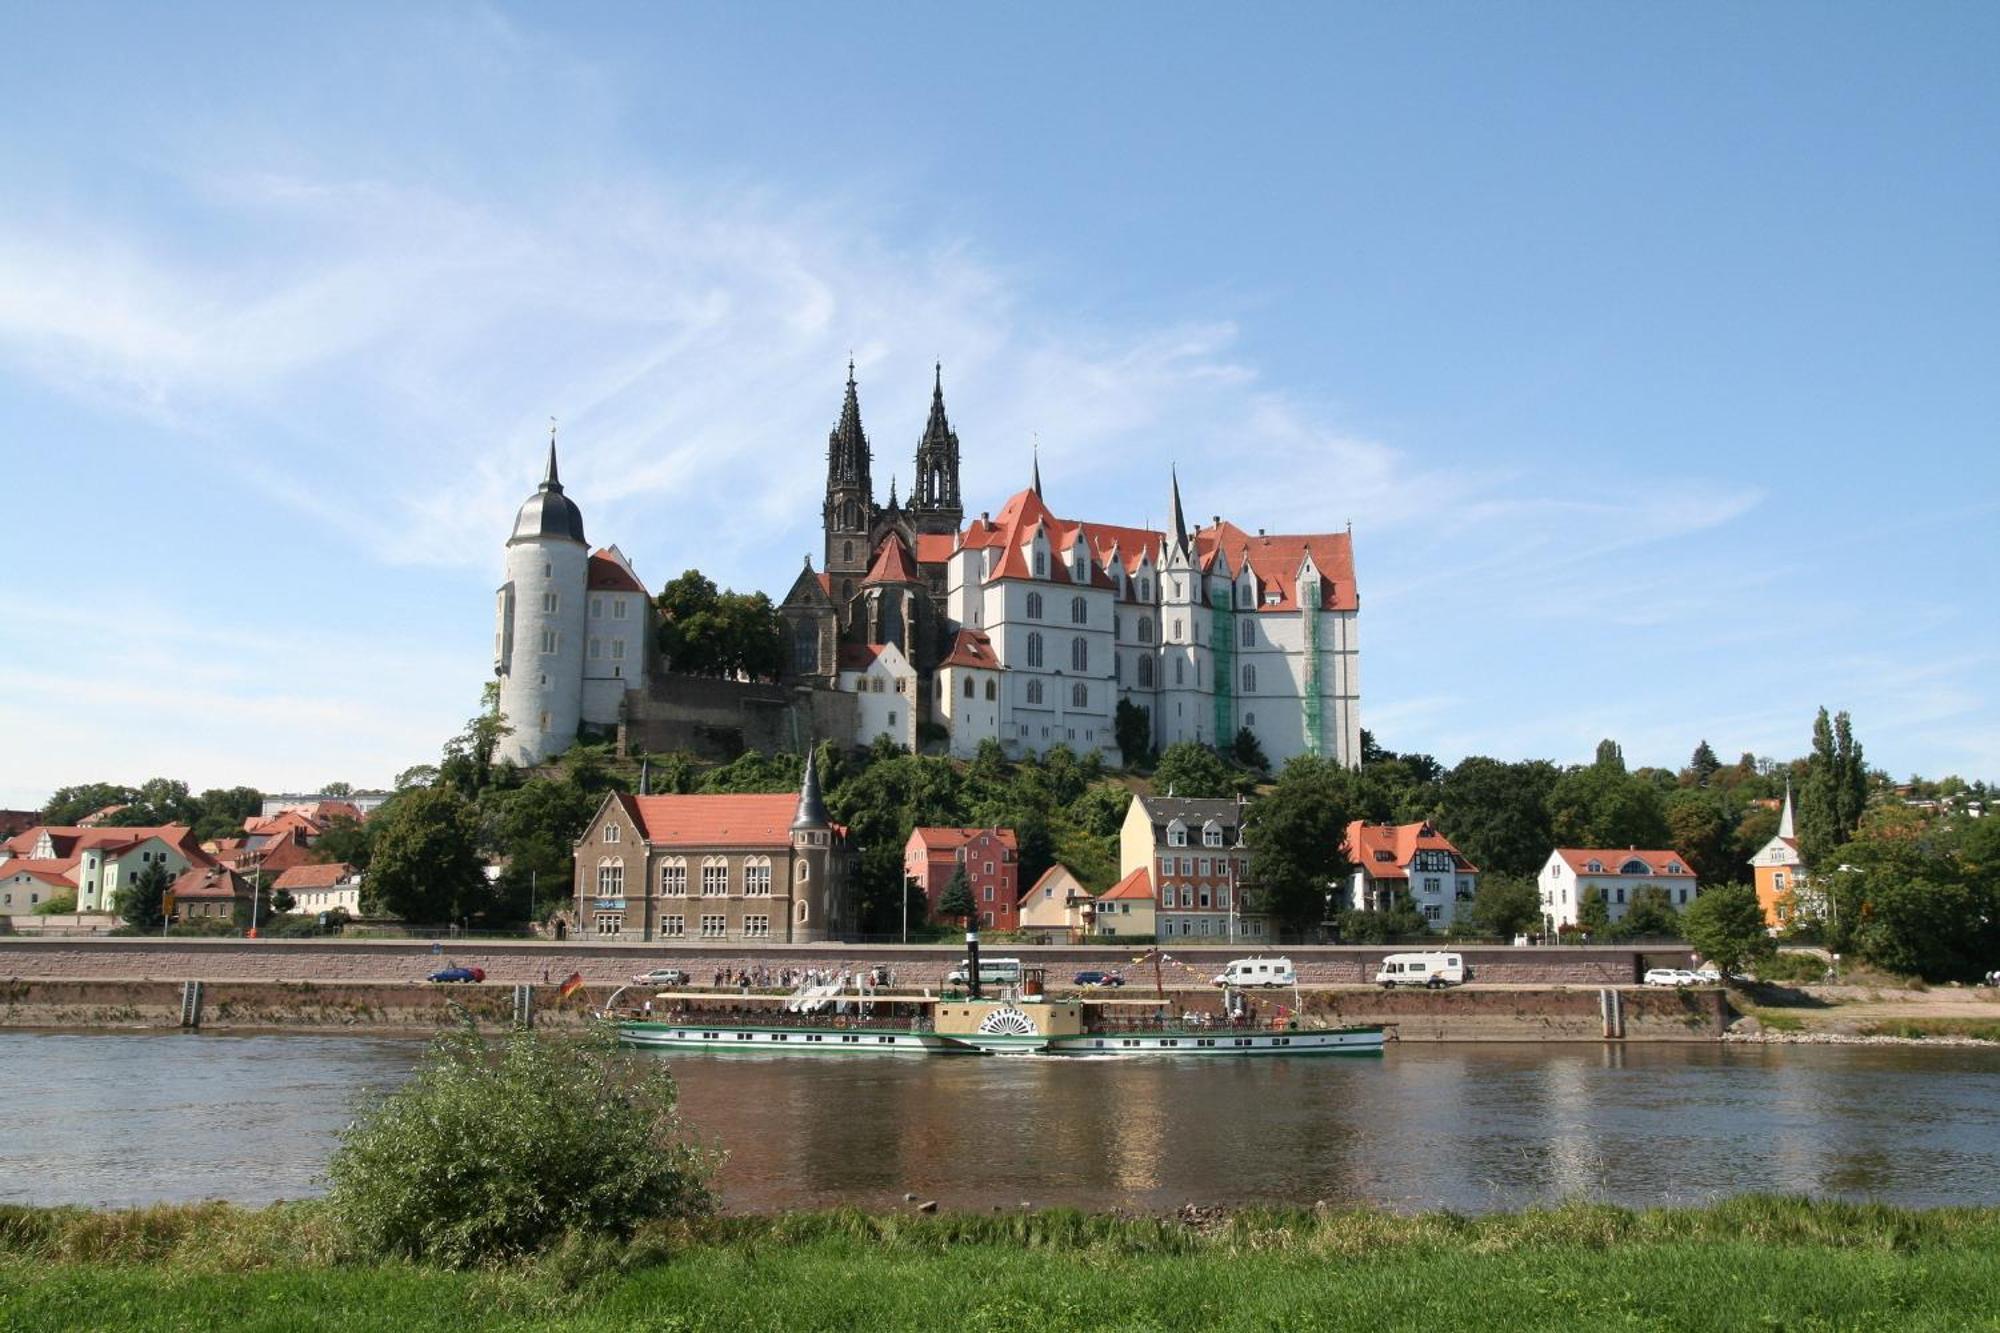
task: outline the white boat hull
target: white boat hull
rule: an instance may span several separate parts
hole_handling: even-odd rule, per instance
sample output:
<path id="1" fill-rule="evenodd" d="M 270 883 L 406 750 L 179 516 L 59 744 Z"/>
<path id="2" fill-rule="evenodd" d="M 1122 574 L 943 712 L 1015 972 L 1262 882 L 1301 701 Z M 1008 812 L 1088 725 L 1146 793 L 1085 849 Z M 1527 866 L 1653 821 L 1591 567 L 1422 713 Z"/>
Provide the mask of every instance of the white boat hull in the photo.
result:
<path id="1" fill-rule="evenodd" d="M 1385 1037 L 1381 1028 L 1238 1031 L 1171 1030 L 1162 1032 L 1092 1033 L 1070 1036 L 974 1034 L 950 1035 L 889 1028 L 833 1028 L 628 1021 L 617 1024 L 621 1041 L 634 1046 L 718 1052 L 757 1052 L 814 1055 L 1040 1054 L 1098 1057 L 1168 1056 L 1200 1058 L 1295 1055 L 1380 1055 Z"/>

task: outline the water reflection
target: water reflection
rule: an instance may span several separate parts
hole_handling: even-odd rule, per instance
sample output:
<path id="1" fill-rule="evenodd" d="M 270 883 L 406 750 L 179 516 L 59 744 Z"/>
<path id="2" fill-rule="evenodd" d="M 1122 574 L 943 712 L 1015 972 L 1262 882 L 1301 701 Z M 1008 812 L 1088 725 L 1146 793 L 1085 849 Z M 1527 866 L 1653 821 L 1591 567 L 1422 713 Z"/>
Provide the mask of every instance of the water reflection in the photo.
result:
<path id="1" fill-rule="evenodd" d="M 732 1208 L 897 1204 L 906 1190 L 958 1207 L 1066 1204 L 1153 1210 L 1198 1203 L 1366 1202 L 1401 1208 L 1493 1209 L 1576 1196 L 1642 1204 L 1696 1201 L 1748 1190 L 1834 1193 L 1916 1204 L 2000 1199 L 2000 1052 L 1959 1049 L 1565 1045 L 1408 1046 L 1379 1059 L 1273 1059 L 1197 1062 L 1013 1058 L 875 1059 L 670 1054 L 690 1123 L 730 1152 L 719 1183 Z M 0 1200 L 111 1203 L 220 1196 L 259 1201 L 311 1192 L 356 1088 L 403 1079 L 420 1049 L 412 1042 L 350 1037 L 0 1033 Z"/>

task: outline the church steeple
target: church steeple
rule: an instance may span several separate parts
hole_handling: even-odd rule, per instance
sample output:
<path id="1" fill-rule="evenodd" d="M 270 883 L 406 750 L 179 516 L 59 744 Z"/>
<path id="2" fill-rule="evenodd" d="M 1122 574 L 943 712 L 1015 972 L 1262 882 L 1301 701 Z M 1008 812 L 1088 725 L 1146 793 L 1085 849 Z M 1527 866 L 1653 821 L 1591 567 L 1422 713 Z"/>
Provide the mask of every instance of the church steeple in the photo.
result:
<path id="1" fill-rule="evenodd" d="M 959 477 L 960 450 L 958 438 L 950 426 L 942 393 L 941 362 L 934 367 L 934 387 L 928 422 L 917 447 L 915 479 L 910 506 L 919 533 L 956 533 L 963 519 Z"/>
<path id="2" fill-rule="evenodd" d="M 1037 497 L 1041 497 L 1043 492 L 1042 483 L 1039 472 L 1039 448 L 1038 440 L 1034 444 L 1032 450 L 1032 489 Z"/>
<path id="3" fill-rule="evenodd" d="M 871 452 L 861 421 L 853 360 L 849 361 L 844 400 L 838 422 L 829 437 L 827 481 L 823 510 L 824 570 L 833 580 L 836 606 L 843 606 L 854 584 L 866 569 L 870 558 L 869 535 L 876 516 L 870 472 Z"/>
<path id="4" fill-rule="evenodd" d="M 1173 550 L 1188 550 L 1189 543 L 1177 477 L 1177 467 L 1170 466 L 1171 490 L 1171 520 L 1173 543 Z"/>

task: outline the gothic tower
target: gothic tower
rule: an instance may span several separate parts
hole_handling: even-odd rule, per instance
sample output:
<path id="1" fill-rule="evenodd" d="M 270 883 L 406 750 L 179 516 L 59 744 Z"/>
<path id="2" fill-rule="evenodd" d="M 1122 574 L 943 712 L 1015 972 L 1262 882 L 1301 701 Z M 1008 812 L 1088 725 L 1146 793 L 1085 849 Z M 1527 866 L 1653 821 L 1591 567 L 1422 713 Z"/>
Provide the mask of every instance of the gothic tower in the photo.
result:
<path id="1" fill-rule="evenodd" d="M 822 568 L 829 577 L 832 598 L 844 621 L 849 602 L 869 566 L 872 554 L 869 538 L 875 510 L 870 472 L 871 453 L 861 422 L 853 363 L 850 359 L 845 397 L 839 421 L 829 437 L 827 485 L 823 513 L 825 556 Z"/>
<path id="2" fill-rule="evenodd" d="M 959 442 L 948 421 L 941 388 L 941 366 L 936 367 L 933 398 L 927 425 L 916 451 L 916 481 L 912 495 L 911 509 L 917 533 L 957 534 L 961 527 L 963 518 L 959 480 Z"/>

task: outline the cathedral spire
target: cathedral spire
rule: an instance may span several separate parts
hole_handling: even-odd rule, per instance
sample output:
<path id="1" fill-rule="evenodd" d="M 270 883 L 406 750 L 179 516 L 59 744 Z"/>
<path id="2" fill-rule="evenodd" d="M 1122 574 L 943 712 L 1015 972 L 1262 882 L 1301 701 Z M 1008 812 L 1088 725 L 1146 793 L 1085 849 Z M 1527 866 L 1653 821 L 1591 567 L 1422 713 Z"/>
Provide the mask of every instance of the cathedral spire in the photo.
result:
<path id="1" fill-rule="evenodd" d="M 1170 465 L 1170 474 L 1172 491 L 1171 506 L 1171 520 L 1174 549 L 1186 551 L 1189 543 L 1177 478 L 1177 466 Z"/>
<path id="2" fill-rule="evenodd" d="M 933 395 L 926 427 L 917 447 L 911 509 L 917 519 L 918 531 L 956 534 L 962 518 L 959 483 L 959 440 L 949 423 L 942 392 L 941 361 L 934 365 Z"/>
<path id="3" fill-rule="evenodd" d="M 1033 451 L 1032 478 L 1032 488 L 1037 497 L 1041 497 L 1043 488 L 1039 472 L 1039 443 L 1037 437 L 1032 447 Z"/>
<path id="4" fill-rule="evenodd" d="M 838 423 L 829 438 L 829 487 L 845 484 L 857 486 L 865 493 L 873 493 L 869 481 L 870 449 L 861 421 L 854 362 L 850 357 L 844 399 Z"/>

